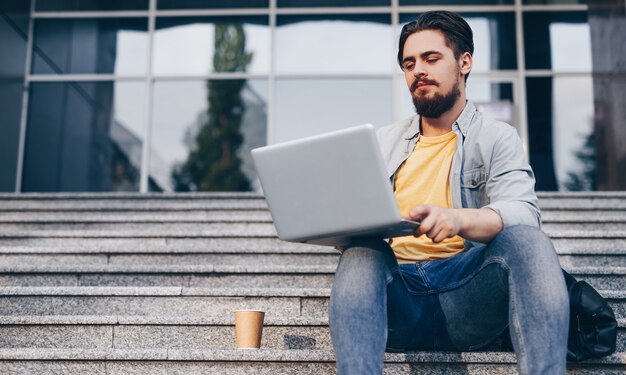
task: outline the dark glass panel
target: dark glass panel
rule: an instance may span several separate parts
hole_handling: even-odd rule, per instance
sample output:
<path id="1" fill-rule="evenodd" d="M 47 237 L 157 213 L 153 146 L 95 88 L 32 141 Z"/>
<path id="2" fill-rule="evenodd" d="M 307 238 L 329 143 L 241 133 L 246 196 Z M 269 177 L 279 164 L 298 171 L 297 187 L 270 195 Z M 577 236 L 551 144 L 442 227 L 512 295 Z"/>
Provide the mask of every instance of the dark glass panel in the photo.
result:
<path id="1" fill-rule="evenodd" d="M 343 0 L 339 1 L 333 0 L 277 0 L 278 7 L 337 7 L 360 6 L 390 6 L 390 0 Z"/>
<path id="2" fill-rule="evenodd" d="M 86 19 L 38 19 L 35 23 L 32 71 L 35 74 L 145 74 L 147 65 L 147 50 L 148 44 L 147 19 L 125 18 L 88 18 Z"/>
<path id="3" fill-rule="evenodd" d="M 391 16 L 387 15 L 318 15 L 296 16 L 279 16 L 277 21 L 279 26 L 276 31 L 276 72 L 281 73 L 335 73 L 339 72 L 356 73 L 389 73 L 393 71 L 393 60 L 395 53 L 392 40 Z"/>
<path id="4" fill-rule="evenodd" d="M 92 192 L 113 191 L 138 191 L 143 128 L 144 82 L 126 82 L 122 83 L 102 82 L 36 83 L 31 84 L 23 182 L 23 192 L 47 192 L 78 191 Z"/>
<path id="5" fill-rule="evenodd" d="M 150 190 L 155 191 L 219 190 L 235 190 L 258 189 L 256 176 L 250 154 L 252 149 L 266 144 L 268 84 L 266 80 L 251 79 L 246 80 L 174 81 L 157 81 L 154 86 L 151 143 L 150 172 Z M 218 123 L 225 124 L 230 131 L 218 131 Z M 214 170 L 221 170 L 221 175 L 217 176 Z"/>
<path id="6" fill-rule="evenodd" d="M 525 63 L 527 69 L 552 69 L 556 71 L 591 71 L 591 52 L 589 31 L 586 12 L 525 12 L 524 17 L 524 29 Z"/>
<path id="7" fill-rule="evenodd" d="M 157 19 L 153 55 L 153 74 L 158 75 L 176 74 L 183 75 L 201 75 L 213 72 L 237 72 L 264 73 L 269 72 L 270 50 L 270 33 L 267 16 L 253 16 L 235 17 L 164 17 Z M 227 55 L 233 57 L 226 60 L 222 58 L 216 60 L 216 49 L 222 57 Z M 221 44 L 216 48 L 217 40 Z M 250 63 L 245 64 L 248 58 Z"/>
<path id="8" fill-rule="evenodd" d="M 36 11 L 111 11 L 136 10 L 147 10 L 149 5 L 149 0 L 36 0 Z"/>
<path id="9" fill-rule="evenodd" d="M 528 120 L 529 152 L 531 164 L 535 172 L 537 180 L 536 186 L 537 190 L 597 190 L 597 178 L 595 156 L 595 141 L 593 124 L 594 110 L 593 84 L 591 77 L 534 77 L 527 80 Z"/>
<path id="10" fill-rule="evenodd" d="M 371 123 L 378 127 L 393 123 L 392 79 L 364 78 L 327 78 L 325 79 L 278 79 L 276 85 L 276 120 L 271 140 L 276 143 L 335 130 L 366 123 Z"/>
<path id="11" fill-rule="evenodd" d="M 538 4 L 542 5 L 569 4 L 586 4 L 589 2 L 586 0 L 523 0 L 523 4 L 528 5 L 534 5 Z"/>
<path id="12" fill-rule="evenodd" d="M 0 140 L 0 192 L 15 192 L 15 187 L 18 152 L 20 121 L 21 117 L 28 29 L 30 6 L 30 1 L 6 0 L 0 4 L 0 56 L 10 56 L 10 58 L 0 58 L 0 129 L 1 133 Z"/>
<path id="13" fill-rule="evenodd" d="M 499 12 L 495 13 L 463 13 L 461 14 L 471 27 L 473 32 L 474 46 L 474 64 L 473 71 L 507 70 L 517 68 L 517 58 L 515 28 L 515 14 L 512 12 Z M 400 14 L 400 21 L 401 25 L 411 22 L 417 18 L 420 14 Z"/>
<path id="14" fill-rule="evenodd" d="M 217 9 L 230 8 L 234 9 L 245 8 L 269 8 L 269 0 L 237 0 L 233 1 L 213 0 L 158 0 L 156 8 L 169 10 L 174 9 Z"/>
<path id="15" fill-rule="evenodd" d="M 514 0 L 399 0 L 399 4 L 401 5 L 510 5 L 514 4 Z"/>

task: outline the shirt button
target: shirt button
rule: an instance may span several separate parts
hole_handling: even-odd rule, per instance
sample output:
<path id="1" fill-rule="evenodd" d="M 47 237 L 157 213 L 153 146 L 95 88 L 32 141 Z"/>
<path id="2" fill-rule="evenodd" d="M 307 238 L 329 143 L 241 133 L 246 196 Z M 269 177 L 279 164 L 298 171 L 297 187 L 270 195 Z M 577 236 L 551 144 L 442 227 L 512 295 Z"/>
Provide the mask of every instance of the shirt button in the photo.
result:
<path id="1" fill-rule="evenodd" d="M 471 181 L 472 186 L 476 186 L 477 185 L 477 181 L 475 179 Z"/>

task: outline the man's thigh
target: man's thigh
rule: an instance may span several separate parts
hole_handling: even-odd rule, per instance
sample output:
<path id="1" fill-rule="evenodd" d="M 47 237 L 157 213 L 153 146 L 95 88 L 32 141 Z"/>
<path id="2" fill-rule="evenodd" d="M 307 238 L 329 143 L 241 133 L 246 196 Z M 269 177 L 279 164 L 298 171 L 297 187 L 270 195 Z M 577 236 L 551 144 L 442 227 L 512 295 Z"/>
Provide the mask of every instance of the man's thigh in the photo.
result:
<path id="1" fill-rule="evenodd" d="M 509 319 L 509 291 L 507 270 L 500 263 L 492 263 L 483 268 L 467 283 L 457 288 L 438 294 L 438 300 L 441 308 L 443 323 L 448 334 L 453 348 L 435 348 L 443 350 L 475 350 L 486 346 L 499 336 L 508 327 Z"/>

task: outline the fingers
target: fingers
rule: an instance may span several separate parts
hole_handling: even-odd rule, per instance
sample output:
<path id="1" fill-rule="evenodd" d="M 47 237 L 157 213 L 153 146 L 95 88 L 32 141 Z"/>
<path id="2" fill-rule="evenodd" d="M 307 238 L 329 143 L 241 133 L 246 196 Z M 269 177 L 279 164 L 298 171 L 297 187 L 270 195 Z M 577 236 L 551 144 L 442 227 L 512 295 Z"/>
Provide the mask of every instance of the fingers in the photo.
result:
<path id="1" fill-rule="evenodd" d="M 417 206 L 411 213 L 411 218 L 420 221 L 420 225 L 414 235 L 418 237 L 424 234 L 435 243 L 439 243 L 445 239 L 452 237 L 458 233 L 454 215 L 452 214 L 451 210 L 440 207 L 423 205 L 425 206 Z"/>

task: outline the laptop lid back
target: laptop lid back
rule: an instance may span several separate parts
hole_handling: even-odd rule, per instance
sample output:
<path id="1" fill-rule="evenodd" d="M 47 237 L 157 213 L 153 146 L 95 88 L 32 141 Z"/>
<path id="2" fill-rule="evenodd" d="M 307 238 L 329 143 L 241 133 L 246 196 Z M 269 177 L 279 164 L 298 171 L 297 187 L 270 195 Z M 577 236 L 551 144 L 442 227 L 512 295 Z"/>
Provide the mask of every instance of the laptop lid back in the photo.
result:
<path id="1" fill-rule="evenodd" d="M 333 234 L 359 231 L 396 224 L 402 221 L 377 141 L 374 127 L 368 124 L 311 137 L 255 149 L 252 154 L 262 187 L 272 215 L 279 237 L 284 240 L 301 242 Z"/>

